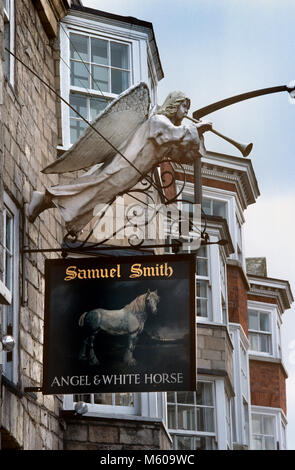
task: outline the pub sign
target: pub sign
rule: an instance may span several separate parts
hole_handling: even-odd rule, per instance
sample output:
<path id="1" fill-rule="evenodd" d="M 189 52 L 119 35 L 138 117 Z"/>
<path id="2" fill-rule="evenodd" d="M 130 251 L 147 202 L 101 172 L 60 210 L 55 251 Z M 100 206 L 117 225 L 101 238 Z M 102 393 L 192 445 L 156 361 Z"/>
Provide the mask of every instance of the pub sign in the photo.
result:
<path id="1" fill-rule="evenodd" d="M 196 390 L 196 352 L 195 291 L 195 260 L 192 254 L 156 256 L 151 255 L 87 258 L 75 258 L 46 260 L 45 271 L 45 304 L 43 394 L 121 392 L 181 391 Z"/>

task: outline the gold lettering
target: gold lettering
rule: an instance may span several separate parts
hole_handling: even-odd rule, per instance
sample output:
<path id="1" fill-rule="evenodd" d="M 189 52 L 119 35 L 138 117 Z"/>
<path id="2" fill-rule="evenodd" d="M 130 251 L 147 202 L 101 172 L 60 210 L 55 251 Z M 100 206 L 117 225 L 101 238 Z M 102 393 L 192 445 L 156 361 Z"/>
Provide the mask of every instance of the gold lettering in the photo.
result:
<path id="1" fill-rule="evenodd" d="M 110 277 L 108 275 L 108 270 L 106 267 L 105 269 L 101 269 L 101 278 L 106 278 Z"/>
<path id="2" fill-rule="evenodd" d="M 66 281 L 70 281 L 76 278 L 77 276 L 77 271 L 76 273 L 77 266 L 68 266 L 66 270 L 66 274 L 67 276 L 63 279 Z"/>
<path id="3" fill-rule="evenodd" d="M 112 278 L 116 277 L 117 272 L 116 269 L 117 268 L 111 268 L 110 271 L 110 277 Z"/>
<path id="4" fill-rule="evenodd" d="M 154 272 L 154 267 L 144 267 L 143 270 L 144 273 L 144 277 L 151 277 L 155 275 Z"/>
<path id="5" fill-rule="evenodd" d="M 172 276 L 173 272 L 173 268 L 166 263 L 162 264 L 161 265 L 157 264 L 154 266 L 146 266 L 142 267 L 142 265 L 138 263 L 136 263 L 131 266 L 130 272 L 131 270 L 130 278 L 147 277 L 165 277 L 169 278 Z"/>
<path id="6" fill-rule="evenodd" d="M 131 278 L 141 277 L 143 273 L 142 269 L 141 268 L 141 264 L 137 263 L 131 266 L 131 273 L 134 273 L 129 276 Z"/>
<path id="7" fill-rule="evenodd" d="M 79 269 L 78 272 L 78 278 L 81 279 L 87 279 L 87 275 L 86 270 L 82 269 Z"/>
<path id="8" fill-rule="evenodd" d="M 165 263 L 165 274 L 168 278 L 172 276 L 171 275 L 173 274 L 173 268 L 170 266 L 168 266 L 168 263 Z"/>

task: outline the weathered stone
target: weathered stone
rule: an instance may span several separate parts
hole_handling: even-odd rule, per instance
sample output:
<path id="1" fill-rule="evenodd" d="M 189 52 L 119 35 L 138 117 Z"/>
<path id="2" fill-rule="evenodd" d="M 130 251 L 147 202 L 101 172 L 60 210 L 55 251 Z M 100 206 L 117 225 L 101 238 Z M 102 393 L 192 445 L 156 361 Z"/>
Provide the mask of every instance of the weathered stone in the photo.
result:
<path id="1" fill-rule="evenodd" d="M 86 442 L 88 438 L 88 426 L 84 424 L 80 424 L 79 426 L 73 424 L 69 424 L 67 427 L 66 434 L 66 439 L 70 441 L 77 441 Z"/>
<path id="2" fill-rule="evenodd" d="M 118 442 L 119 438 L 119 429 L 115 427 L 107 426 L 98 426 L 90 425 L 89 428 L 89 441 L 91 442 L 110 443 L 114 443 Z"/>
<path id="3" fill-rule="evenodd" d="M 216 337 L 208 337 L 206 338 L 205 339 L 205 348 L 208 349 L 223 351 L 225 348 L 225 343 L 224 339 Z"/>
<path id="4" fill-rule="evenodd" d="M 120 443 L 125 444 L 137 444 L 138 442 L 142 442 L 146 446 L 153 445 L 154 443 L 154 438 L 153 431 L 150 429 L 137 429 L 126 427 L 122 427 L 120 430 Z"/>
<path id="5" fill-rule="evenodd" d="M 222 355 L 221 351 L 210 350 L 208 349 L 204 349 L 202 353 L 203 360 L 204 359 L 220 360 L 222 359 Z"/>

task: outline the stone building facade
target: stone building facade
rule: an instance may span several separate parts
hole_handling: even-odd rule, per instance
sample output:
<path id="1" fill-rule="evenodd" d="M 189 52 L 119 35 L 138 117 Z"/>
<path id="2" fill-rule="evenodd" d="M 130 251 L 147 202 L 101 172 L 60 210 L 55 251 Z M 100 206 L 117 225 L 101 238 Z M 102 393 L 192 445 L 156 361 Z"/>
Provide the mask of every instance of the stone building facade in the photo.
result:
<path id="1" fill-rule="evenodd" d="M 243 243 L 244 210 L 260 196 L 251 160 L 210 152 L 202 161 L 203 207 L 206 217 L 206 228 L 212 244 L 197 251 L 196 294 L 197 362 L 198 384 L 196 392 L 143 393 L 139 394 L 43 395 L 37 387 L 42 387 L 44 321 L 44 260 L 59 255 L 46 252 L 25 252 L 26 249 L 53 249 L 59 246 L 65 234 L 58 211 L 45 211 L 32 225 L 27 222 L 27 208 L 32 192 L 57 183 L 59 177 L 40 173 L 43 168 L 68 149 L 84 128 L 84 124 L 53 91 L 84 113 L 88 120 L 121 91 L 140 81 L 148 82 L 153 103 L 157 103 L 157 84 L 164 76 L 151 23 L 82 7 L 79 1 L 59 0 L 5 0 L 0 6 L 0 202 L 1 222 L 0 255 L 0 305 L 2 338 L 13 336 L 16 344 L 12 351 L 1 350 L 0 428 L 2 449 L 79 449 L 86 450 L 109 449 L 218 449 L 285 448 L 286 407 L 285 384 L 286 375 L 279 336 L 283 312 L 290 307 L 293 300 L 289 282 L 268 278 L 258 259 L 246 265 Z M 126 61 L 113 80 L 100 78 L 105 87 L 103 95 L 89 80 L 93 78 L 83 67 L 83 59 L 87 42 L 98 41 L 109 49 L 119 44 Z M 186 165 L 185 199 L 193 198 L 193 170 Z M 80 416 L 74 406 L 81 401 L 87 405 L 87 412 Z M 175 169 L 178 182 L 183 180 L 182 172 Z M 227 239 L 227 245 L 216 244 L 221 239 Z M 6 51 L 5 47 L 15 54 L 15 58 Z M 50 90 L 38 77 L 51 86 Z M 111 74 L 113 64 L 108 63 Z"/>

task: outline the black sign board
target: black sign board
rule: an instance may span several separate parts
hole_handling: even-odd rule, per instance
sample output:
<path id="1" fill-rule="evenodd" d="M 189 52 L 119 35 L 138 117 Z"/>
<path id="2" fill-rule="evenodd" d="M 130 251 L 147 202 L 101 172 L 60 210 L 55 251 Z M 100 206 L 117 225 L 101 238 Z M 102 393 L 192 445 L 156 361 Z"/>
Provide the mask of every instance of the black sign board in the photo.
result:
<path id="1" fill-rule="evenodd" d="M 115 392 L 182 391 L 196 390 L 196 352 L 195 291 L 195 259 L 193 255 L 167 255 L 159 256 L 149 256 L 98 258 L 79 258 L 46 260 L 45 271 L 45 304 L 43 390 L 43 394 L 61 394 Z"/>

